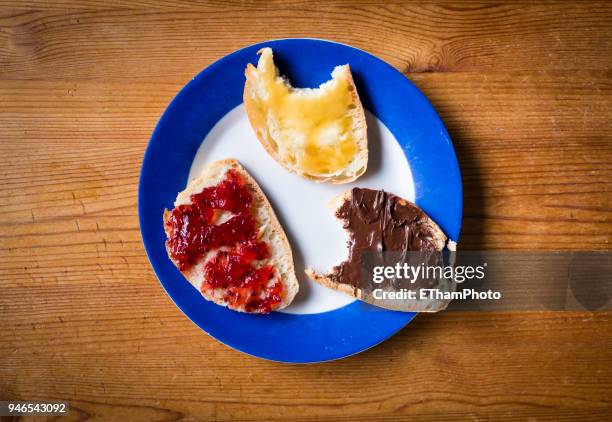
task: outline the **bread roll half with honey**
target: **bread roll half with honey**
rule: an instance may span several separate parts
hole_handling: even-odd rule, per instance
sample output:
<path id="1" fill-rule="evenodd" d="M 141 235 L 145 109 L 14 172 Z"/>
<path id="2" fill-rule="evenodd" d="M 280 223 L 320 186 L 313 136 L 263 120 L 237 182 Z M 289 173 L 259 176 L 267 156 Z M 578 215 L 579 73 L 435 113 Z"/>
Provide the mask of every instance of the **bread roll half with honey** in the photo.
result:
<path id="1" fill-rule="evenodd" d="M 366 171 L 368 159 L 367 132 L 364 112 L 348 64 L 335 67 L 331 73 L 332 79 L 315 88 L 294 88 L 286 78 L 280 76 L 273 60 L 273 51 L 269 48 L 262 48 L 257 67 L 248 63 L 245 74 L 244 102 L 250 123 L 259 141 L 270 155 L 287 170 L 317 182 L 346 183 L 353 181 Z"/>

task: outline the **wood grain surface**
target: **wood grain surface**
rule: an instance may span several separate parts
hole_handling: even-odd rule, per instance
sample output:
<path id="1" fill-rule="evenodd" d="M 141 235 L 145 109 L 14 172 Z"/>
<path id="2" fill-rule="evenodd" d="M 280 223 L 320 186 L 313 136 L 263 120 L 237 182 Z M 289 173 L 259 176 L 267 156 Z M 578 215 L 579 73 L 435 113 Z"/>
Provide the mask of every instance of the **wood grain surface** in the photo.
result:
<path id="1" fill-rule="evenodd" d="M 609 132 L 612 113 L 612 5 L 608 2 L 448 3 L 267 1 L 263 2 L 113 1 L 0 1 L 0 399 L 53 399 L 71 402 L 71 420 L 337 420 L 485 420 L 608 421 L 612 419 L 612 313 L 452 313 L 421 316 L 389 341 L 354 357 L 324 364 L 297 366 L 269 362 L 242 355 L 206 336 L 175 307 L 155 278 L 140 241 L 136 192 L 144 149 L 157 120 L 176 92 L 202 68 L 236 49 L 265 39 L 308 36 L 341 41 L 374 53 L 407 75 L 430 98 L 448 127 L 461 164 L 465 207 L 461 246 L 466 249 L 545 249 L 610 250 L 612 237 L 612 138 Z"/>

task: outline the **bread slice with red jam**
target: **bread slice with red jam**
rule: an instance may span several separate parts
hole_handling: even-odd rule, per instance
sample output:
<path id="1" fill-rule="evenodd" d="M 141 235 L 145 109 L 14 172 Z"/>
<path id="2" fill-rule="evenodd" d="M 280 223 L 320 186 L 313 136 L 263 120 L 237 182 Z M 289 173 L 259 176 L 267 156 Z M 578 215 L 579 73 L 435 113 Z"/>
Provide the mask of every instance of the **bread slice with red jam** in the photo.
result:
<path id="1" fill-rule="evenodd" d="M 295 273 L 291 248 L 284 232 L 269 202 L 256 182 L 236 160 L 227 159 L 214 162 L 207 166 L 198 178 L 190 182 L 186 189 L 178 194 L 172 211 L 165 210 L 163 218 L 168 256 L 189 282 L 208 300 L 236 311 L 265 314 L 286 307 L 291 303 L 299 288 Z"/>

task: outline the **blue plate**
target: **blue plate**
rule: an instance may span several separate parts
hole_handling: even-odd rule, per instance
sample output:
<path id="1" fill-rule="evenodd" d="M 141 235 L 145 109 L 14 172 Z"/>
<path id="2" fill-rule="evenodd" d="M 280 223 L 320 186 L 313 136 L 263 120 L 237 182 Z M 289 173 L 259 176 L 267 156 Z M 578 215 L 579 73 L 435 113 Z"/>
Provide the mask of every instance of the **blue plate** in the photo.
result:
<path id="1" fill-rule="evenodd" d="M 237 51 L 212 64 L 201 72 L 180 91 L 167 108 L 154 131 L 145 154 L 141 172 L 138 198 L 140 224 L 143 240 L 150 262 L 164 288 L 176 304 L 190 319 L 211 336 L 231 347 L 254 356 L 277 361 L 299 363 L 318 362 L 346 357 L 372 347 L 393 335 L 414 318 L 415 314 L 385 310 L 357 301 L 339 309 L 319 314 L 297 315 L 276 312 L 266 316 L 237 313 L 207 301 L 187 282 L 167 257 L 162 220 L 163 208 L 172 208 L 175 197 L 186 185 L 189 170 L 197 150 L 206 135 L 223 116 L 242 102 L 245 65 L 257 61 L 256 51 L 266 46 L 272 47 L 280 70 L 290 69 L 289 74 L 295 86 L 314 87 L 327 80 L 331 69 L 340 64 L 349 63 L 364 106 L 379 118 L 393 134 L 408 158 L 414 181 L 417 204 L 437 222 L 451 239 L 458 240 L 462 214 L 462 188 L 459 168 L 451 140 L 441 120 L 425 96 L 403 75 L 385 62 L 361 50 L 334 42 L 312 39 L 285 39 L 261 43 Z"/>

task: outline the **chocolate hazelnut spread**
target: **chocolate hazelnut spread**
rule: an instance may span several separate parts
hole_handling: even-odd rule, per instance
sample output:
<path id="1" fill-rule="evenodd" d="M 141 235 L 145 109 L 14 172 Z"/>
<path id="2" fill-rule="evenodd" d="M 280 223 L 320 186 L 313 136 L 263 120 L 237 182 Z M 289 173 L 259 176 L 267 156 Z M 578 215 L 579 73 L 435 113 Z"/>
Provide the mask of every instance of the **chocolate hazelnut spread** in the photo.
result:
<path id="1" fill-rule="evenodd" d="M 432 220 L 421 210 L 417 206 L 390 193 L 380 190 L 353 188 L 350 195 L 338 209 L 336 213 L 336 217 L 344 221 L 344 227 L 349 233 L 349 239 L 348 243 L 349 251 L 348 259 L 334 268 L 330 276 L 332 281 L 351 285 L 357 287 L 360 282 L 360 265 L 364 253 L 373 254 L 383 260 L 382 252 L 437 251 L 442 250 L 446 239 Z"/>

